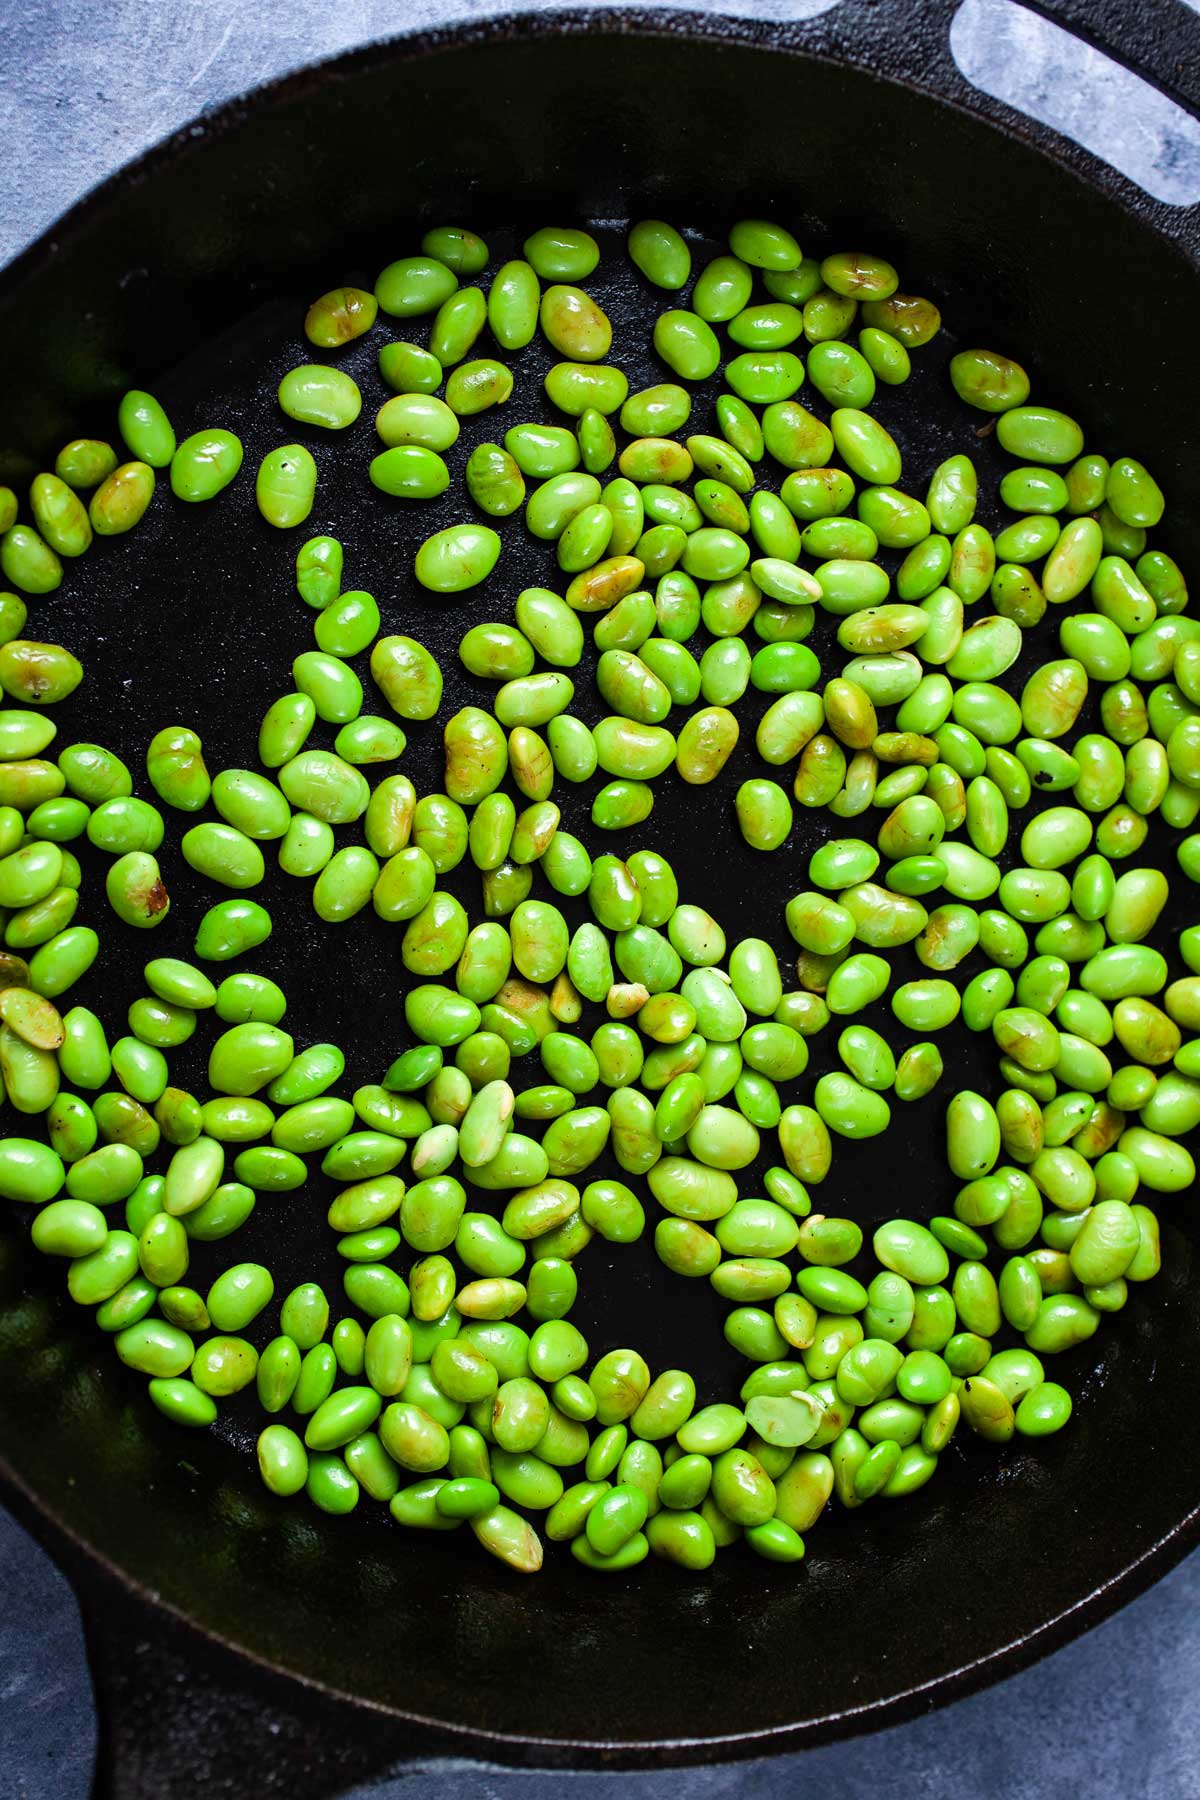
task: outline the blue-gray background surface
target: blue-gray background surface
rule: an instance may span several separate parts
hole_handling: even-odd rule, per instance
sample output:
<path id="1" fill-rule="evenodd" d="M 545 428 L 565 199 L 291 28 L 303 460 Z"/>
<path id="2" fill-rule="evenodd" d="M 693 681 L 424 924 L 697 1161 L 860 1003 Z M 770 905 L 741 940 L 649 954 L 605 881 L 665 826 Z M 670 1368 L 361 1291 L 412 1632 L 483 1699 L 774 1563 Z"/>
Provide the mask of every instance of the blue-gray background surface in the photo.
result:
<path id="1" fill-rule="evenodd" d="M 691 1800 L 777 1800 L 810 1792 L 840 1800 L 902 1787 L 906 1800 L 1036 1800 L 1063 1793 L 1149 1800 L 1196 1800 L 1200 1793 L 1200 1560 L 1199 1554 L 1104 1626 L 1018 1677 L 908 1726 L 796 1756 L 683 1774 L 591 1776 L 580 1782 L 591 1800 L 666 1800 L 684 1790 Z M 242 0 L 0 0 L 0 170 L 4 170 L 0 264 L 19 251 L 89 187 L 195 114 L 289 68 L 405 27 L 486 15 L 498 7 L 480 0 Z M 94 1742 L 92 1703 L 78 1615 L 70 1589 L 34 1543 L 0 1509 L 0 1800 L 83 1800 L 89 1790 Z M 382 1777 L 346 1800 L 547 1800 L 562 1778 L 458 1767 Z M 959 29 L 971 28 L 971 74 L 1011 67 L 1013 53 L 1033 55 L 1023 16 L 985 0 L 967 0 Z M 823 12 L 837 0 L 726 0 L 711 10 L 793 20 Z M 1075 86 L 1052 53 L 1031 74 L 1039 107 Z M 1121 162 L 1119 135 L 1110 154 Z"/>

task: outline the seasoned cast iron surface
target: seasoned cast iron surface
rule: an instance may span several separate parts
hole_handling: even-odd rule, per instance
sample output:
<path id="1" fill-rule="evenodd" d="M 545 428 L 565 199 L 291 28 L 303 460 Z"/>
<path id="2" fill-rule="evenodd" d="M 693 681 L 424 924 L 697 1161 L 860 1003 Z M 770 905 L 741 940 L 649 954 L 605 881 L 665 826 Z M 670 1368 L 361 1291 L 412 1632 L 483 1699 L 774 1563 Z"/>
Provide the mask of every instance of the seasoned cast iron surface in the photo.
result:
<path id="1" fill-rule="evenodd" d="M 364 387 L 364 416 L 349 435 L 306 434 L 273 405 L 279 375 L 312 355 L 299 329 L 305 303 L 326 285 L 364 279 L 418 240 L 411 209 L 479 224 L 500 261 L 534 221 L 656 211 L 718 228 L 745 210 L 779 209 L 814 248 L 864 242 L 896 256 L 906 287 L 933 294 L 965 341 L 996 341 L 1032 367 L 1036 396 L 1077 410 L 1098 448 L 1147 455 L 1185 516 L 1185 400 L 1161 376 L 1189 288 L 1183 267 L 1110 206 L 1041 160 L 865 78 L 740 51 L 671 45 L 671 85 L 656 81 L 664 49 L 600 41 L 587 47 L 590 88 L 581 96 L 565 44 L 468 49 L 422 69 L 420 108 L 395 68 L 262 117 L 124 199 L 101 242 L 86 236 L 6 304 L 41 405 L 17 414 L 0 435 L 29 453 L 78 429 L 112 429 L 112 397 L 134 377 L 160 392 L 180 432 L 219 422 L 244 438 L 244 473 L 213 506 L 187 509 L 162 492 L 136 534 L 95 548 L 53 597 L 31 603 L 31 632 L 69 643 L 86 661 L 86 684 L 58 714 L 61 744 L 85 736 L 113 745 L 139 773 L 151 732 L 176 719 L 200 729 L 211 769 L 252 764 L 258 719 L 311 639 L 312 615 L 293 593 L 290 559 L 307 533 L 330 530 L 346 545 L 345 584 L 375 593 L 388 630 L 410 631 L 438 654 L 447 680 L 442 716 L 489 691 L 462 671 L 455 645 L 469 623 L 507 616 L 522 585 L 558 583 L 553 553 L 508 525 L 498 572 L 466 596 L 428 597 L 411 581 L 411 554 L 427 532 L 474 513 L 459 476 L 471 444 L 552 412 L 539 396 L 548 353 L 534 345 L 512 360 L 519 386 L 507 409 L 463 422 L 450 493 L 434 505 L 404 506 L 369 487 L 376 352 L 391 323 L 337 359 Z M 1200 1373 L 1186 1200 L 1165 1202 L 1165 1275 L 1063 1367 L 1079 1401 L 1071 1430 L 1036 1450 L 956 1444 L 916 1501 L 821 1521 L 802 1571 L 775 1571 L 732 1552 L 700 1583 L 655 1565 L 609 1583 L 585 1579 L 562 1554 L 537 1582 L 518 1582 L 463 1541 L 406 1537 L 374 1506 L 343 1522 L 270 1500 L 247 1461 L 253 1406 L 228 1407 L 220 1435 L 185 1437 L 152 1414 L 134 1378 L 78 1319 L 18 1236 L 4 1242 L 4 1433 L 28 1482 L 164 1598 L 279 1664 L 367 1699 L 479 1732 L 623 1742 L 752 1734 L 880 1704 L 1038 1631 L 1172 1531 L 1195 1495 L 1177 1407 Z M 245 963 L 283 982 L 297 1044 L 333 1038 L 348 1052 L 346 1087 L 378 1077 L 405 1041 L 398 931 L 365 916 L 336 929 L 314 920 L 306 886 L 272 873 L 264 890 L 277 930 Z M 765 701 L 751 692 L 737 709 L 744 741 L 718 784 L 696 792 L 663 777 L 651 820 L 611 847 L 653 846 L 671 857 L 684 898 L 710 906 L 734 937 L 753 930 L 790 955 L 781 909 L 832 822 L 801 812 L 786 849 L 768 858 L 747 851 L 731 815 L 736 782 L 757 771 L 752 726 Z M 636 1247 L 591 1246 L 581 1259 L 578 1319 L 597 1353 L 619 1342 L 694 1370 L 709 1398 L 737 1379 L 713 1295 L 660 1269 L 647 1239 Z M 840 1141 L 818 1205 L 862 1220 L 946 1210 L 954 1186 L 941 1158 L 941 1099 L 900 1108 L 886 1137 L 857 1147 Z M 966 448 L 980 461 L 983 522 L 996 524 L 992 447 L 947 388 L 945 338 L 914 357 L 914 380 L 875 405 L 906 453 L 904 487 L 919 493 L 940 457 Z M 298 1195 L 263 1198 L 243 1234 L 196 1254 L 191 1280 L 243 1256 L 271 1263 L 280 1296 L 294 1279 L 339 1277 L 319 1176 Z M 160 932 L 134 936 L 85 899 L 106 953 L 79 992 L 117 1030 L 147 955 L 187 952 L 204 895 L 174 847 L 187 821 L 171 814 L 162 863 L 174 909 Z M 316 510 L 300 533 L 273 533 L 253 506 L 253 469 L 266 448 L 295 439 L 311 444 L 321 469 Z M 1125 336 L 1107 305 L 1081 298 L 1063 242 L 1109 261 L 1137 248 L 1163 328 Z M 629 318 L 643 306 L 610 225 L 594 290 L 614 319 L 616 354 L 636 388 L 665 375 Z M 422 793 L 442 786 L 439 732 L 415 725 L 402 765 Z M 985 1047 L 954 1032 L 953 1079 L 991 1081 Z M 584 791 L 558 784 L 565 824 L 597 849 Z M 198 1080 L 211 1030 L 172 1058 L 173 1080 Z M 737 132 L 737 164 L 704 155 L 715 122 Z M 599 718 L 588 647 L 572 710 Z M 446 881 L 479 917 L 477 877 L 468 862 Z M 500 87 L 509 98 L 502 125 L 483 127 L 480 100 Z M 833 1031 L 818 1039 L 802 1097 L 834 1053 Z M 1163 540 L 1195 567 L 1195 525 Z M 509 230 L 513 189 L 542 195 Z M 435 157 L 419 123 L 430 115 L 446 121 Z M 1041 633 L 1012 680 L 1053 651 Z M 713 384 L 696 394 L 695 428 L 710 420 Z M 862 1016 L 905 1042 L 885 1006 Z M 832 643 L 832 623 L 819 616 L 813 648 Z M 718 1693 L 694 1670 L 730 1670 Z M 729 92 L 756 96 L 729 119 Z"/>

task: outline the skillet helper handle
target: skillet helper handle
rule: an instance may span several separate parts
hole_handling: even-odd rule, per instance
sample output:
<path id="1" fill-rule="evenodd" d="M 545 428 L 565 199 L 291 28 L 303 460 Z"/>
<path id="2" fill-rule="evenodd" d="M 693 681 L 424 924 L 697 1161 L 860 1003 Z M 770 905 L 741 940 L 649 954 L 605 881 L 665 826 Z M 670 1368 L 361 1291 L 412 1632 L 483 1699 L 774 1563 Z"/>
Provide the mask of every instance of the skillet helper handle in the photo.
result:
<path id="1" fill-rule="evenodd" d="M 1095 163 L 1105 169 L 1103 186 L 1126 190 L 1123 202 L 1153 221 L 1155 229 L 1176 241 L 1191 261 L 1200 265 L 1200 203 L 1187 194 L 1180 200 L 1156 197 L 1139 178 L 1106 158 L 1097 143 L 1081 143 L 1067 123 L 1049 124 L 1013 97 L 998 98 L 961 69 L 951 44 L 963 22 L 983 23 L 977 12 L 988 0 L 885 0 L 841 0 L 828 11 L 783 29 L 790 45 L 869 66 L 934 98 L 961 107 L 1042 148 L 1055 159 L 1074 161 L 1088 180 L 1096 180 Z M 1047 78 L 1070 80 L 1071 42 L 1089 47 L 1151 88 L 1156 88 L 1192 119 L 1200 119 L 1200 13 L 1180 0 L 1013 0 L 1003 13 L 1046 21 L 1067 37 L 1060 58 L 1064 72 Z M 1113 103 L 1100 95 L 1093 124 L 1102 127 L 1104 107 Z"/>
<path id="2" fill-rule="evenodd" d="M 1188 121 L 1169 125 L 1160 117 L 1149 124 L 1151 142 L 1158 137 L 1163 174 L 1178 158 L 1183 179 L 1177 188 L 1157 186 L 1116 158 L 1116 167 L 1158 210 L 1157 226 L 1177 241 L 1194 263 L 1200 263 L 1200 197 L 1196 197 L 1195 167 L 1200 148 L 1196 125 L 1200 120 L 1200 14 L 1185 0 L 1141 0 L 1134 6 L 1127 0 L 1019 0 L 1022 8 L 1098 54 L 1116 69 L 1123 70 L 1150 89 L 1157 89 Z M 1099 122 L 1114 103 L 1102 94 L 1096 94 Z M 1103 157 L 1104 152 L 1093 138 L 1087 148 Z M 1124 103 L 1137 119 L 1137 100 Z"/>
<path id="3" fill-rule="evenodd" d="M 1141 0 L 1131 5 L 1128 0 L 1020 0 L 1029 10 L 1037 12 L 1154 84 L 1193 115 L 1200 117 L 1200 15 L 1182 0 Z"/>
<path id="4" fill-rule="evenodd" d="M 444 1749 L 440 1742 L 387 1716 L 349 1710 L 331 1697 L 278 1676 L 147 1604 L 116 1580 L 89 1565 L 71 1570 L 81 1611 L 98 1715 L 98 1743 L 92 1800 L 165 1800 L 168 1796 L 203 1795 L 206 1800 L 324 1800 Z"/>

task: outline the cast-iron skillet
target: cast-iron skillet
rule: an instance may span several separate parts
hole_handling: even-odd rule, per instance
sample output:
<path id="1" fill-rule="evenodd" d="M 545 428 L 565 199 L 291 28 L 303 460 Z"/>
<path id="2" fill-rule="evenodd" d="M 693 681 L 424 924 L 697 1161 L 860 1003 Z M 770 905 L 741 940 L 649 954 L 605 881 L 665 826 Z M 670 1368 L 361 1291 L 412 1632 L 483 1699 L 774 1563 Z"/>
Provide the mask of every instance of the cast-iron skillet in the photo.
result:
<path id="1" fill-rule="evenodd" d="M 739 213 L 778 212 L 815 243 L 880 247 L 975 341 L 995 341 L 1031 365 L 1038 393 L 1079 413 L 1094 444 L 1151 460 L 1173 502 L 1167 545 L 1200 570 L 1195 388 L 1185 359 L 1197 312 L 1200 218 L 1153 203 L 1091 157 L 966 88 L 947 56 L 948 7 L 850 1 L 811 24 L 779 27 L 630 9 L 504 19 L 380 45 L 279 83 L 202 121 L 96 192 L 6 273 L 0 292 L 0 340 L 8 350 L 0 435 L 19 485 L 77 430 L 110 430 L 113 398 L 133 380 L 158 389 L 181 424 L 230 423 L 247 439 L 247 472 L 217 505 L 188 514 L 164 496 L 132 538 L 100 546 L 33 615 L 32 630 L 80 650 L 90 679 L 62 714 L 59 743 L 94 735 L 139 763 L 149 734 L 170 717 L 199 725 L 213 767 L 249 760 L 255 722 L 309 636 L 288 568 L 293 548 L 256 517 L 249 473 L 266 446 L 296 434 L 273 409 L 270 387 L 305 350 L 297 325 L 307 298 L 411 248 L 424 219 L 478 223 L 502 253 L 545 218 L 620 221 L 652 210 L 719 234 Z M 956 1445 L 919 1499 L 821 1523 L 803 1570 L 774 1571 L 732 1551 L 701 1581 L 654 1564 L 625 1579 L 595 1580 L 559 1554 L 538 1580 L 519 1580 L 463 1543 L 408 1538 L 373 1508 L 341 1522 L 267 1497 L 248 1458 L 251 1408 L 217 1438 L 168 1428 L 13 1226 L 0 1242 L 0 1419 L 5 1495 L 77 1583 L 102 1712 L 102 1789 L 115 1793 L 319 1794 L 398 1758 L 450 1750 L 533 1764 L 630 1766 L 781 1749 L 905 1718 L 1011 1671 L 1062 1642 L 1142 1589 L 1196 1542 L 1200 1512 L 1189 1420 L 1200 1378 L 1200 1300 L 1193 1274 L 1192 1201 L 1165 1202 L 1165 1273 L 1068 1368 L 1079 1416 L 1059 1442 L 1001 1452 Z M 506 550 L 501 593 L 449 603 L 413 595 L 407 569 L 418 536 L 463 510 L 448 500 L 416 519 L 366 487 L 373 342 L 345 359 L 369 387 L 365 424 L 335 456 L 325 445 L 315 529 L 335 529 L 347 545 L 347 582 L 376 592 L 389 629 L 412 629 L 441 655 L 452 703 L 480 695 L 453 654 L 465 621 L 504 612 L 519 586 L 551 575 L 541 549 Z M 332 934 L 296 894 L 273 897 L 277 936 L 250 960 L 288 985 L 297 1038 L 341 1040 L 355 1081 L 375 1079 L 403 1040 L 395 933 L 363 921 Z M 786 853 L 750 860 L 730 826 L 729 781 L 698 796 L 666 783 L 642 841 L 668 850 L 688 895 L 787 949 L 780 913 L 818 828 L 802 819 Z M 728 1381 L 714 1297 L 663 1275 L 649 1250 L 597 1247 L 583 1257 L 581 1315 L 598 1349 L 621 1341 Z M 843 1149 L 821 1205 L 861 1217 L 947 1209 L 933 1101 L 875 1146 Z M 923 481 L 936 453 L 991 447 L 948 396 L 940 349 L 880 405 Z M 282 1281 L 334 1273 L 318 1195 L 263 1201 L 234 1254 L 266 1257 Z M 1141 9 L 1137 59 L 1184 96 L 1197 93 L 1183 8 Z M 148 941 L 112 927 L 101 972 L 79 992 L 114 1018 L 135 992 Z M 152 945 L 185 950 L 203 902 L 174 849 L 163 854 L 176 912 Z M 406 759 L 423 790 L 440 786 L 437 741 L 415 729 Z M 601 290 L 621 332 L 631 290 L 614 279 Z M 1117 33 L 1122 6 L 1087 8 L 1089 28 Z M 655 379 L 653 359 L 632 345 L 631 382 Z M 201 1286 L 221 1262 L 214 1250 L 192 1272 Z M 463 442 L 494 434 L 486 416 Z"/>

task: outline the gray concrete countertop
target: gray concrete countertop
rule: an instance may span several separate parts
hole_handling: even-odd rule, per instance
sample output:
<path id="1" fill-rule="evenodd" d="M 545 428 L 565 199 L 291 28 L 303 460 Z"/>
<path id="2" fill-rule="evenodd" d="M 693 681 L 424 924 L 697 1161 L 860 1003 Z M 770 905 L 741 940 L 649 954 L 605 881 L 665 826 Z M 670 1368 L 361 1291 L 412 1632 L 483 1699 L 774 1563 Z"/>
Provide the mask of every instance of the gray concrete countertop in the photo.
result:
<path id="1" fill-rule="evenodd" d="M 1015 1678 L 906 1726 L 798 1755 L 680 1774 L 588 1776 L 584 1791 L 601 1800 L 667 1800 L 681 1789 L 698 1800 L 778 1800 L 804 1792 L 855 1797 L 902 1783 L 909 1800 L 1040 1800 L 1052 1794 L 1139 1796 L 1139 1800 L 1193 1800 L 1200 1792 L 1200 1716 L 1193 1697 L 1200 1663 L 1200 1553 L 1125 1610 L 1077 1642 Z M 268 0 L 253 7 L 222 0 L 50 0 L 30 8 L 0 0 L 0 42 L 4 47 L 4 100 L 0 110 L 0 168 L 5 169 L 5 204 L 0 213 L 0 264 L 20 251 L 90 186 L 198 113 L 281 72 L 403 27 L 485 15 L 498 7 L 483 0 Z M 5 1601 L 0 1617 L 0 1793 L 21 1800 L 82 1800 L 89 1791 L 95 1734 L 94 1713 L 77 1609 L 67 1582 L 15 1522 L 0 1510 L 0 1563 Z M 456 1767 L 385 1774 L 346 1800 L 461 1800 L 543 1800 L 552 1777 Z M 837 0 L 726 0 L 711 11 L 793 20 L 826 11 Z M 982 69 L 1002 48 L 982 5 L 973 65 Z"/>

